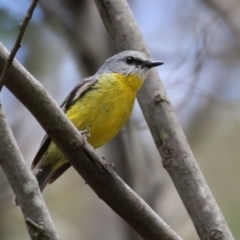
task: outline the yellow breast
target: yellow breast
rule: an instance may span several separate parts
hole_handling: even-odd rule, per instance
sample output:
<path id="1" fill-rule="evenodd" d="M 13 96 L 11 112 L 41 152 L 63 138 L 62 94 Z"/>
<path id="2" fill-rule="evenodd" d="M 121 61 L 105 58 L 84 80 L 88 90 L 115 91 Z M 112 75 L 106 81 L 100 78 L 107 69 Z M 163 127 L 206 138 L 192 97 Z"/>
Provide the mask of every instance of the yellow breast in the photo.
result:
<path id="1" fill-rule="evenodd" d="M 130 116 L 134 103 L 137 91 L 139 90 L 143 82 L 138 76 L 134 76 L 132 75 L 128 76 L 116 74 L 108 74 L 100 77 L 98 82 L 79 98 L 73 106 L 66 113 L 69 118 L 79 130 L 87 130 L 90 135 L 88 141 L 95 149 L 109 142 L 120 130 Z"/>

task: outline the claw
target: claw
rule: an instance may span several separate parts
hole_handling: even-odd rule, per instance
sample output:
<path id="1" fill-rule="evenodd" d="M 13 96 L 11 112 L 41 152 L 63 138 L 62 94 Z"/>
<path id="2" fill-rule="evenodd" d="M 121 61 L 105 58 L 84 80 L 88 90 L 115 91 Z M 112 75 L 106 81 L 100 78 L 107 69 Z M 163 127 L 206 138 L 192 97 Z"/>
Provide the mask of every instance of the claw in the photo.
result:
<path id="1" fill-rule="evenodd" d="M 88 130 L 82 130 L 84 131 L 80 131 L 80 132 L 82 135 L 84 139 L 84 140 L 88 140 L 90 137 L 90 133 L 89 135 Z"/>

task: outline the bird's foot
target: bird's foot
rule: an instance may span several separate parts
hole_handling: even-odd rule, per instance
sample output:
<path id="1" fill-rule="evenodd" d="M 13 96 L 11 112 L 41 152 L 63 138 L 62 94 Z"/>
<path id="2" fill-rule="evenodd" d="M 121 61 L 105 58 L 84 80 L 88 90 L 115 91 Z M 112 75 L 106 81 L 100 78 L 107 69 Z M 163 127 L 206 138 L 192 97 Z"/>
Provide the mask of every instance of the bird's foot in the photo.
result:
<path id="1" fill-rule="evenodd" d="M 84 131 L 80 131 L 80 132 L 82 135 L 85 141 L 89 139 L 90 137 L 90 133 L 89 135 L 88 130 L 82 130 Z"/>

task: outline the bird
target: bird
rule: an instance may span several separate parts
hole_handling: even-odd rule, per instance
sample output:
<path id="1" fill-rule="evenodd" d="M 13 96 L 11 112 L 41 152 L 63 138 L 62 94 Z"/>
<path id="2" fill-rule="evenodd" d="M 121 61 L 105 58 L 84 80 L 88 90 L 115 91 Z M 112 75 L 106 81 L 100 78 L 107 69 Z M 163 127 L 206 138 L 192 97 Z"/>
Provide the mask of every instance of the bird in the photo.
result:
<path id="1" fill-rule="evenodd" d="M 159 66 L 164 63 L 151 61 L 145 53 L 132 50 L 128 50 L 119 53 L 107 59 L 99 70 L 92 76 L 84 79 L 76 85 L 60 106 L 66 115 L 79 131 L 88 133 L 87 142 L 92 145 L 94 149 L 101 147 L 107 143 L 116 136 L 128 119 L 132 111 L 137 94 L 144 82 L 151 68 Z M 71 165 L 47 134 L 46 134 L 32 163 L 31 168 L 38 182 L 39 187 L 42 192 L 48 183 L 52 183 L 66 171 Z"/>

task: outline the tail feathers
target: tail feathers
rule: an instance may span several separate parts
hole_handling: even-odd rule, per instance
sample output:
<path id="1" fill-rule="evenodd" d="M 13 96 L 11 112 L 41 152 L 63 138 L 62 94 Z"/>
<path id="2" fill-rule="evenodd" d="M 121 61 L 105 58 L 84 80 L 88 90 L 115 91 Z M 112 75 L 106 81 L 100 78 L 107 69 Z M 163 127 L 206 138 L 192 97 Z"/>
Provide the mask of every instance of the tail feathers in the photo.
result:
<path id="1" fill-rule="evenodd" d="M 34 170 L 34 174 L 38 182 L 40 190 L 43 191 L 44 188 L 47 184 L 53 173 L 54 173 L 51 165 L 43 165 L 39 168 L 37 168 Z"/>
<path id="2" fill-rule="evenodd" d="M 62 174 L 72 165 L 68 162 L 64 164 L 55 171 L 53 173 L 50 178 L 48 182 L 50 184 L 52 183 L 62 175 Z"/>

